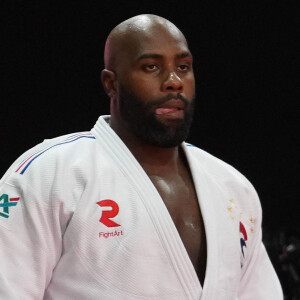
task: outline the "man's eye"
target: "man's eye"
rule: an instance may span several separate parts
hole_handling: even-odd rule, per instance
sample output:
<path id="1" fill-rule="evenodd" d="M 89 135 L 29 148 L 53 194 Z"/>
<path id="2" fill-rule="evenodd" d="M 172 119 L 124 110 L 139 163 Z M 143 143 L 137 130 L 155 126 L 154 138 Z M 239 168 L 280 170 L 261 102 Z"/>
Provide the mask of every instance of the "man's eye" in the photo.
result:
<path id="1" fill-rule="evenodd" d="M 155 71 L 159 68 L 154 64 L 150 64 L 145 66 L 144 65 L 144 69 L 147 71 Z"/>
<path id="2" fill-rule="evenodd" d="M 184 64 L 180 65 L 179 64 L 178 69 L 181 71 L 186 71 L 190 70 L 190 65 Z"/>

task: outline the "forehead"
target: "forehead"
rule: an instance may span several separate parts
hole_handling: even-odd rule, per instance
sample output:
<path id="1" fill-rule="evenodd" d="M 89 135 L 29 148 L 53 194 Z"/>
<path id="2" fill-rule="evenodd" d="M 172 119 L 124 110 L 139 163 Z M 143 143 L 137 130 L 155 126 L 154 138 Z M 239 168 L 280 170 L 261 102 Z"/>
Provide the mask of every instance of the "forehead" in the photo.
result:
<path id="1" fill-rule="evenodd" d="M 151 26 L 140 28 L 134 28 L 124 34 L 123 39 L 122 47 L 119 49 L 122 49 L 122 53 L 120 53 L 122 57 L 123 63 L 128 62 L 128 63 L 136 61 L 140 57 L 145 54 L 149 53 L 154 54 L 158 54 L 163 57 L 178 57 L 182 53 L 189 53 L 188 45 L 182 33 L 175 27 L 170 24 L 164 24 L 164 27 L 160 24 L 151 25 Z"/>

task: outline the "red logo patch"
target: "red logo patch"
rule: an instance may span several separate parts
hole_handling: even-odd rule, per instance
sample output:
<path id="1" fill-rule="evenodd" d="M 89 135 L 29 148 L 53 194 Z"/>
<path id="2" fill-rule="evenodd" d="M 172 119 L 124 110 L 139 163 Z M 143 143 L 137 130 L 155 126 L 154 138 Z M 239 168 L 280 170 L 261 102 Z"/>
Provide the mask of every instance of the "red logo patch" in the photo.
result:
<path id="1" fill-rule="evenodd" d="M 103 223 L 105 226 L 110 227 L 116 227 L 120 226 L 119 224 L 111 220 L 111 218 L 113 218 L 117 216 L 119 212 L 119 208 L 118 204 L 114 201 L 109 199 L 105 199 L 107 200 L 102 200 L 96 203 L 100 206 L 103 207 L 111 208 L 111 210 L 102 210 L 102 215 L 100 219 L 99 218 L 99 222 Z"/>

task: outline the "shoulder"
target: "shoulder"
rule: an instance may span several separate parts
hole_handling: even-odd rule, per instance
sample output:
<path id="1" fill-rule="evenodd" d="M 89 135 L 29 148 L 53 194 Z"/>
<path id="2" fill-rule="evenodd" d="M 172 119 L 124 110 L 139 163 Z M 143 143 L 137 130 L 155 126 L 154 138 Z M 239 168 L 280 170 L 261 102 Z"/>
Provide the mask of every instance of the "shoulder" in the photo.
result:
<path id="1" fill-rule="evenodd" d="M 50 139 L 47 139 L 33 147 L 24 153 L 18 158 L 14 162 L 1 179 L 1 183 L 8 181 L 13 178 L 18 178 L 22 181 L 26 179 L 31 181 L 33 176 L 37 178 L 43 176 L 50 177 L 62 173 L 65 168 L 71 165 L 76 161 L 84 159 L 85 156 L 89 156 L 90 149 L 94 146 L 95 137 L 89 130 L 84 132 L 80 132 L 64 135 Z"/>
<path id="2" fill-rule="evenodd" d="M 22 155 L 15 161 L 2 178 L 0 182 L 0 194 L 18 195 L 18 197 L 22 198 L 24 203 L 36 203 L 33 205 L 42 205 L 47 207 L 61 201 L 72 206 L 74 201 L 79 198 L 85 186 L 86 180 L 86 174 L 83 174 L 82 170 L 88 168 L 92 169 L 93 163 L 91 156 L 94 152 L 95 144 L 95 136 L 90 132 L 80 132 L 69 134 L 54 138 L 45 140 L 41 143 L 30 149 Z"/>
<path id="3" fill-rule="evenodd" d="M 89 132 L 79 132 L 77 133 L 69 134 L 54 138 L 45 140 L 40 144 L 34 147 L 25 153 L 18 161 L 15 170 L 16 173 L 23 174 L 32 168 L 36 165 L 44 164 L 49 166 L 54 160 L 57 162 L 63 162 L 67 163 L 71 159 L 86 151 L 83 151 L 91 146 L 91 141 L 96 138 Z"/>

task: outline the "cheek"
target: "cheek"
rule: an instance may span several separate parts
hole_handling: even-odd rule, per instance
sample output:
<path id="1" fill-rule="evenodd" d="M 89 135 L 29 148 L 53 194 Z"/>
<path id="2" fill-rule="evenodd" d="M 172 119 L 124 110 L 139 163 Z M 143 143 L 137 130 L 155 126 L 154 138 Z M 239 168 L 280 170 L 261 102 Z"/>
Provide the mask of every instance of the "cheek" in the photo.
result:
<path id="1" fill-rule="evenodd" d="M 195 80 L 192 78 L 188 78 L 184 80 L 184 92 L 188 98 L 190 98 L 194 96 L 195 92 Z"/>
<path id="2" fill-rule="evenodd" d="M 130 89 L 139 97 L 146 100 L 150 100 L 156 97 L 157 97 L 157 92 L 159 91 L 159 87 L 160 87 L 159 83 L 157 80 L 153 80 L 153 78 L 140 78 L 142 77 L 134 79 L 130 83 Z"/>

